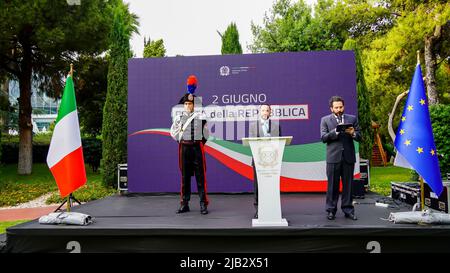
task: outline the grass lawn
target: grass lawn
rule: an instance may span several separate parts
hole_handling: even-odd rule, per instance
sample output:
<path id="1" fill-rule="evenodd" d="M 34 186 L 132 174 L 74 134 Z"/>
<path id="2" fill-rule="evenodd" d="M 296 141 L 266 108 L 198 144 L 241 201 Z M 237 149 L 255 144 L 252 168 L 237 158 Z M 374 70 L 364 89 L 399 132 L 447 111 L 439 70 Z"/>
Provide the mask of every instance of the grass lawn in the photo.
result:
<path id="1" fill-rule="evenodd" d="M 391 191 L 390 182 L 404 182 L 411 181 L 411 177 L 410 170 L 408 169 L 392 166 L 385 167 L 370 167 L 370 190 L 379 194 L 386 196 L 390 195 Z"/>
<path id="2" fill-rule="evenodd" d="M 9 165 L 0 165 L 0 206 L 11 206 L 30 201 L 37 198 L 42 195 L 51 192 L 56 192 L 50 199 L 48 203 L 59 203 L 60 201 L 57 187 L 53 177 L 50 172 L 47 165 L 43 163 L 38 164 L 33 164 L 33 172 L 30 176 L 17 175 L 17 165 L 13 164 Z M 74 196 L 79 200 L 84 202 L 101 198 L 116 193 L 116 190 L 103 187 L 102 182 L 101 183 L 102 177 L 100 172 L 94 174 L 88 166 L 86 170 L 88 180 L 87 184 L 74 192 Z"/>
<path id="3" fill-rule="evenodd" d="M 88 182 L 83 186 L 77 190 L 73 193 L 74 197 L 81 202 L 86 202 L 103 198 L 117 193 L 116 189 L 107 188 L 103 186 L 102 181 L 102 176 L 100 172 L 94 173 L 88 166 L 86 170 Z M 62 201 L 60 197 L 59 192 L 55 192 L 48 200 L 47 198 L 47 204 L 57 203 L 61 203 Z"/>
<path id="4" fill-rule="evenodd" d="M 6 229 L 9 227 L 13 226 L 26 222 L 30 221 L 28 220 L 18 220 L 16 221 L 10 221 L 0 222 L 0 234 L 5 233 Z"/>
<path id="5" fill-rule="evenodd" d="M 33 200 L 46 193 L 57 190 L 56 184 L 48 168 L 45 164 L 34 164 L 32 174 L 28 176 L 17 174 L 17 164 L 0 165 L 0 206 L 11 206 Z"/>

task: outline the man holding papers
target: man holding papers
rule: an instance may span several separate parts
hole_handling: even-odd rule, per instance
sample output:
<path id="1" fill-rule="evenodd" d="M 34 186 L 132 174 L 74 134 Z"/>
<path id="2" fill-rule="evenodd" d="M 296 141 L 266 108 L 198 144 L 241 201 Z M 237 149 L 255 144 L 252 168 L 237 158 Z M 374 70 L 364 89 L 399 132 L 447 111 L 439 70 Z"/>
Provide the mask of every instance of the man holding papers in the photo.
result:
<path id="1" fill-rule="evenodd" d="M 329 102 L 330 109 L 332 113 L 321 118 L 321 140 L 327 144 L 326 157 L 327 164 L 326 169 L 328 181 L 328 185 L 326 199 L 326 204 L 327 218 L 334 221 L 337 208 L 337 204 L 339 196 L 339 189 L 340 179 L 342 179 L 342 191 L 341 206 L 346 218 L 357 220 L 352 202 L 352 191 L 351 193 L 355 161 L 356 163 L 355 150 L 353 140 L 361 141 L 361 134 L 357 118 L 354 115 L 344 114 L 344 100 L 338 96 L 332 96 Z"/>

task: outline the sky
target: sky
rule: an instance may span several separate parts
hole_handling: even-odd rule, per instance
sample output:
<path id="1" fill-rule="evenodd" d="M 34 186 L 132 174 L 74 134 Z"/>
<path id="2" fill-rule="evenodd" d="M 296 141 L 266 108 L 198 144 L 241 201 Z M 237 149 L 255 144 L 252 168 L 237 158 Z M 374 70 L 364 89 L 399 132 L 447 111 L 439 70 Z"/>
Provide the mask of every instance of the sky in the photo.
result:
<path id="1" fill-rule="evenodd" d="M 275 0 L 124 0 L 124 2 L 129 3 L 130 11 L 139 17 L 139 34 L 132 35 L 131 46 L 136 57 L 142 57 L 144 44 L 144 37 L 154 40 L 163 38 L 167 56 L 182 55 L 186 56 L 213 55 L 221 54 L 221 40 L 217 31 L 223 33 L 231 22 L 235 22 L 239 32 L 241 45 L 244 53 L 250 53 L 247 47 L 252 43 L 251 22 L 262 26 L 264 14 L 270 10 Z M 305 0 L 309 5 L 314 4 L 317 0 Z"/>

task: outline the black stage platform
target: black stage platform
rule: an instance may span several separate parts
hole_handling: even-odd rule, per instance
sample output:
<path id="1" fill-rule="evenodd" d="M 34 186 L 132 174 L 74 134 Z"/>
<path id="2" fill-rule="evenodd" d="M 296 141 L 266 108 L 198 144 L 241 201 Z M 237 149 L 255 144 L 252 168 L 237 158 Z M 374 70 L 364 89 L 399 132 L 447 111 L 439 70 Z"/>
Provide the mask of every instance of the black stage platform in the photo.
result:
<path id="1" fill-rule="evenodd" d="M 347 220 L 340 210 L 335 221 L 327 220 L 324 210 L 325 194 L 281 194 L 283 217 L 289 221 L 289 227 L 252 228 L 251 221 L 253 213 L 253 194 L 210 194 L 209 215 L 201 215 L 199 211 L 198 197 L 193 195 L 190 206 L 192 211 L 182 214 L 174 214 L 178 206 L 179 194 L 113 196 L 76 207 L 72 210 L 95 216 L 96 223 L 85 227 L 71 226 L 40 225 L 36 220 L 7 229 L 7 239 L 6 252 L 69 252 L 68 243 L 79 244 L 81 252 L 188 252 L 192 253 L 219 252 L 245 253 L 252 252 L 368 252 L 378 245 L 381 252 L 450 252 L 450 226 L 397 225 L 387 221 L 390 212 L 405 211 L 411 208 L 404 205 L 394 208 L 378 207 L 374 205 L 377 195 L 366 195 L 366 199 L 354 199 L 361 204 L 355 204 L 358 221 Z"/>

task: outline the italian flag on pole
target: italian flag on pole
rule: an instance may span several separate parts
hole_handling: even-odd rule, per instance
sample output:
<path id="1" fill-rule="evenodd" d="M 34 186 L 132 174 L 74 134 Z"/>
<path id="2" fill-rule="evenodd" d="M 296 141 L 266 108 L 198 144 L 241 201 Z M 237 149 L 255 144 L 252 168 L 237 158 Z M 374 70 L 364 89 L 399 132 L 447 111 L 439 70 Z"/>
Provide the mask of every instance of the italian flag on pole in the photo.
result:
<path id="1" fill-rule="evenodd" d="M 50 145 L 47 157 L 47 163 L 55 179 L 60 192 L 61 197 L 66 197 L 74 191 L 85 184 L 87 180 L 86 175 L 82 148 L 77 110 L 74 87 L 72 76 L 69 75 L 66 80 L 66 84 L 64 90 Z"/>

